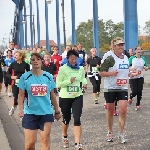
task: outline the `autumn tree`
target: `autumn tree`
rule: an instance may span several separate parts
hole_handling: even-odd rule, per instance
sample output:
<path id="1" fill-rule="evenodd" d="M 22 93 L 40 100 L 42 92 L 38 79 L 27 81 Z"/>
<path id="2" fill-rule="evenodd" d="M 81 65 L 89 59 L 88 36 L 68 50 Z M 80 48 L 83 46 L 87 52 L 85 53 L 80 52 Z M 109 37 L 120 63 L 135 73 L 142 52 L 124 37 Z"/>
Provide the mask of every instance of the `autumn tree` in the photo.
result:
<path id="1" fill-rule="evenodd" d="M 100 20 L 98 22 L 99 33 L 98 31 L 100 47 L 102 50 L 106 48 L 107 46 L 107 50 L 109 44 L 112 39 L 119 36 L 119 37 L 123 37 L 123 22 L 120 22 L 116 24 L 111 20 L 104 22 L 103 19 Z M 92 47 L 93 47 L 93 20 L 89 20 L 86 22 L 81 22 L 79 26 L 77 28 L 76 33 L 77 37 L 77 41 L 83 43 L 83 45 L 87 51 Z"/>
<path id="2" fill-rule="evenodd" d="M 142 49 L 145 50 L 150 50 L 150 42 L 144 42 L 142 45 Z"/>

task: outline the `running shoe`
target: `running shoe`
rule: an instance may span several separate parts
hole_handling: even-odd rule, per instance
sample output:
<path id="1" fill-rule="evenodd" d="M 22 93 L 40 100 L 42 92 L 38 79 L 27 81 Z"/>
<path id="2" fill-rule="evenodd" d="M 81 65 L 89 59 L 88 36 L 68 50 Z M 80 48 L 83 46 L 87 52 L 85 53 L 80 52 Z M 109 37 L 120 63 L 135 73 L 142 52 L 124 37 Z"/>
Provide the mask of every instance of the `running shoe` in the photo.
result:
<path id="1" fill-rule="evenodd" d="M 128 141 L 124 138 L 124 134 L 122 133 L 118 133 L 118 139 L 120 140 L 120 144 L 121 142 L 122 144 L 127 142 Z"/>
<path id="2" fill-rule="evenodd" d="M 8 97 L 11 97 L 12 95 L 13 94 L 8 92 Z"/>
<path id="3" fill-rule="evenodd" d="M 15 110 L 17 110 L 15 109 L 17 108 L 12 106 L 9 112 L 9 115 L 12 116 L 13 115 Z"/>
<path id="4" fill-rule="evenodd" d="M 95 100 L 95 104 L 98 104 L 98 100 Z"/>
<path id="5" fill-rule="evenodd" d="M 118 116 L 119 115 L 117 111 L 114 111 L 114 116 Z"/>
<path id="6" fill-rule="evenodd" d="M 108 104 L 104 103 L 104 109 L 107 109 L 107 105 Z"/>
<path id="7" fill-rule="evenodd" d="M 113 142 L 113 133 L 112 132 L 108 132 L 107 137 L 107 142 Z"/>
<path id="8" fill-rule="evenodd" d="M 141 107 L 140 106 L 136 106 L 135 109 L 137 112 Z"/>
<path id="9" fill-rule="evenodd" d="M 82 145 L 83 144 L 78 144 L 75 146 L 75 150 L 83 150 Z"/>
<path id="10" fill-rule="evenodd" d="M 7 93 L 8 88 L 6 86 L 4 89 L 5 94 L 6 93 Z"/>
<path id="11" fill-rule="evenodd" d="M 130 99 L 128 101 L 129 105 L 131 105 L 133 101 L 134 100 Z"/>
<path id="12" fill-rule="evenodd" d="M 64 138 L 63 136 L 62 141 L 64 149 L 65 148 L 69 148 L 69 143 L 68 138 Z"/>

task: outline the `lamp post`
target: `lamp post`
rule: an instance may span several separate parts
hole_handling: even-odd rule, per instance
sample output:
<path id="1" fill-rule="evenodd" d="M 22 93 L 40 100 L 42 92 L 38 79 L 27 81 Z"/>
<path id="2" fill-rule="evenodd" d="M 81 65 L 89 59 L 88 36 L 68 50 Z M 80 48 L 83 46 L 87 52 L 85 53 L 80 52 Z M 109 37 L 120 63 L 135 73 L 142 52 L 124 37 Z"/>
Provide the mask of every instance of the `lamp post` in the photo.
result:
<path id="1" fill-rule="evenodd" d="M 64 0 L 62 0 L 61 7 L 62 5 L 62 13 L 63 23 L 63 27 L 64 41 L 64 48 L 66 48 L 66 35 L 65 22 L 64 9 Z"/>
<path id="2" fill-rule="evenodd" d="M 40 46 L 40 26 L 39 13 L 39 7 L 38 0 L 36 0 L 37 10 L 37 27 L 38 41 L 38 46 Z"/>
<path id="3" fill-rule="evenodd" d="M 53 1 L 51 0 L 45 0 L 45 17 L 46 31 L 46 48 L 49 53 L 50 49 L 49 38 L 48 23 L 48 4 L 49 4 Z"/>
<path id="4" fill-rule="evenodd" d="M 31 29 L 32 27 L 32 35 L 34 39 L 34 47 L 35 45 L 35 26 L 34 19 L 35 15 L 34 14 L 32 15 L 24 15 L 23 14 L 24 18 L 29 17 L 33 17 L 32 21 L 33 19 L 32 25 Z M 25 24 L 25 42 L 26 44 L 25 45 L 27 50 L 27 19 L 25 19 L 21 21 L 23 22 L 21 23 Z"/>

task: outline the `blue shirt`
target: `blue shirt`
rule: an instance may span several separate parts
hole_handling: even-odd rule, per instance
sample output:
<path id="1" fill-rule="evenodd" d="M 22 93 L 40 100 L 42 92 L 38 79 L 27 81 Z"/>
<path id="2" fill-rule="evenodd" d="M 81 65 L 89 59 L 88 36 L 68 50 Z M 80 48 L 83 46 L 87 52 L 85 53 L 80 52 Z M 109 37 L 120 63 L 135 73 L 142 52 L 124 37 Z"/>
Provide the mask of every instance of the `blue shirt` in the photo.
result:
<path id="1" fill-rule="evenodd" d="M 9 58 L 6 57 L 4 60 L 5 63 L 7 67 L 9 67 L 11 63 L 15 61 L 15 59 L 13 57 Z"/>
<path id="2" fill-rule="evenodd" d="M 29 72 L 24 73 L 21 77 L 19 81 L 18 87 L 23 90 L 25 91 L 26 90 L 28 94 L 27 98 L 25 98 L 24 105 L 24 114 L 45 115 L 48 114 L 53 114 L 53 110 L 51 106 L 50 93 L 55 87 L 56 87 L 54 82 L 53 77 L 50 73 L 43 71 L 43 74 L 39 76 L 37 76 L 33 75 L 31 71 L 27 71 Z"/>
<path id="3" fill-rule="evenodd" d="M 81 57 L 78 57 L 77 60 L 77 64 L 79 64 L 79 66 L 85 66 L 84 61 Z M 64 58 L 62 61 L 61 66 L 62 64 L 62 66 L 68 62 L 67 58 Z"/>

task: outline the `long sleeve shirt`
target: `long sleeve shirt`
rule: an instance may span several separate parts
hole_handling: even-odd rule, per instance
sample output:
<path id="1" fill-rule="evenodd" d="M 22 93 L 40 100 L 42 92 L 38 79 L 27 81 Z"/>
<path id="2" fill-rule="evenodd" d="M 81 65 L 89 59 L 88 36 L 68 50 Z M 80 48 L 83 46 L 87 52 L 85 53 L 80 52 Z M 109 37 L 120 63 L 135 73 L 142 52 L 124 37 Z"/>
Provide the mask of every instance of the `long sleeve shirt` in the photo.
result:
<path id="1" fill-rule="evenodd" d="M 86 81 L 85 75 L 84 68 L 80 66 L 80 69 L 73 69 L 66 64 L 62 66 L 59 71 L 56 79 L 56 87 L 61 89 L 60 90 L 59 97 L 64 98 L 73 98 L 78 97 L 83 94 L 82 93 L 80 86 L 80 82 L 82 82 L 82 84 L 87 84 L 87 79 Z M 75 77 L 75 80 L 72 84 L 70 80 L 72 78 L 70 77 Z"/>

